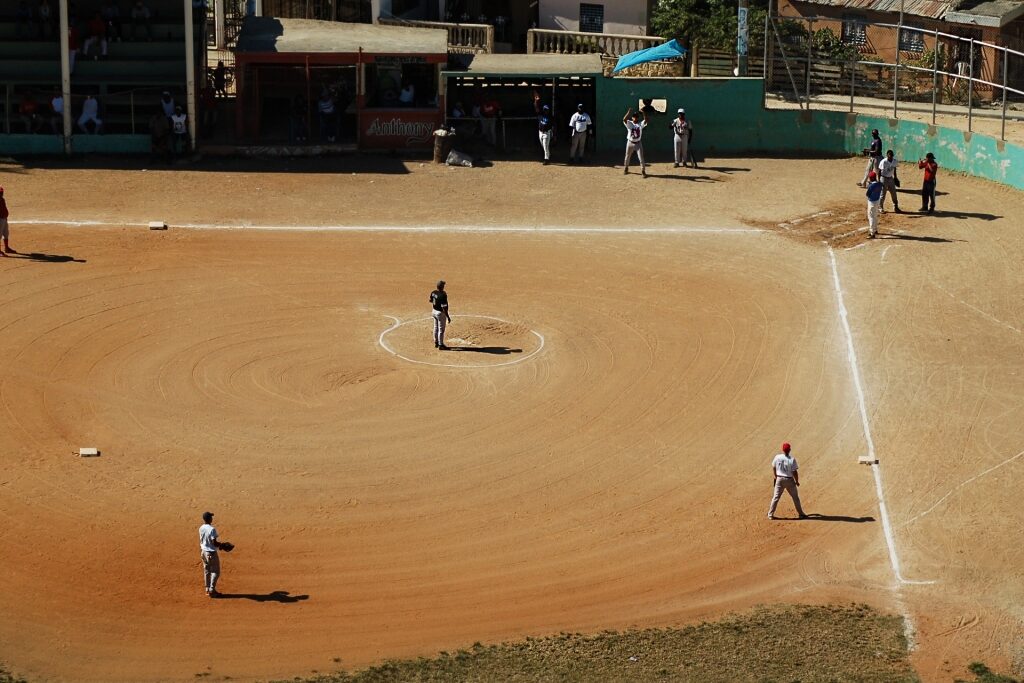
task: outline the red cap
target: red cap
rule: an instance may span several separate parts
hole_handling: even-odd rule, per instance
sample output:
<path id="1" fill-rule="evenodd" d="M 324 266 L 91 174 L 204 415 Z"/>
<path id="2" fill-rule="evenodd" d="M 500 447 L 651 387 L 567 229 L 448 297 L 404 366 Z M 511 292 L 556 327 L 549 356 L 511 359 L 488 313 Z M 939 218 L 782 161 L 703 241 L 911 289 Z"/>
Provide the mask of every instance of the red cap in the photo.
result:
<path id="1" fill-rule="evenodd" d="M 784 442 L 781 447 L 783 452 L 788 453 L 790 452 L 791 448 L 791 447 L 790 443 L 786 442 Z"/>
<path id="2" fill-rule="evenodd" d="M 868 179 L 873 179 L 877 178 L 877 175 L 875 171 L 870 171 L 868 177 L 870 178 Z"/>

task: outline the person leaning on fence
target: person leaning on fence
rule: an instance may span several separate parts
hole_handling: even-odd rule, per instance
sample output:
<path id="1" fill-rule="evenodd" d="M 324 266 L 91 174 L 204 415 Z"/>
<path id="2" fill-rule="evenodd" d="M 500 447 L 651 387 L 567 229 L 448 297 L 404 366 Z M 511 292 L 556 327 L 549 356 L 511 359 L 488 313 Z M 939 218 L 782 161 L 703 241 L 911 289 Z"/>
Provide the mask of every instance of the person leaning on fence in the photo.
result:
<path id="1" fill-rule="evenodd" d="M 872 139 L 869 147 L 864 149 L 864 153 L 868 156 L 868 162 L 864 172 L 863 180 L 857 184 L 861 187 L 865 187 L 868 181 L 868 177 L 871 172 L 877 172 L 879 164 L 882 158 L 882 142 L 877 129 L 873 129 L 871 133 Z"/>

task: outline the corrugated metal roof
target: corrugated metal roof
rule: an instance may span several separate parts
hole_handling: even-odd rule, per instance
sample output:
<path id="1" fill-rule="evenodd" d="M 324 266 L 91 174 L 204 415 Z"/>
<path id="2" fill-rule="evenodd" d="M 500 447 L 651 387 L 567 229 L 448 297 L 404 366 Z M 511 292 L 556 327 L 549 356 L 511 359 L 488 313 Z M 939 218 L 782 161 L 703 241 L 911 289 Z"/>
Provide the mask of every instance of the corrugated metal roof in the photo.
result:
<path id="1" fill-rule="evenodd" d="M 935 0 L 799 0 L 809 4 L 824 5 L 862 11 L 886 12 L 896 14 L 900 12 L 902 2 L 904 15 L 939 19 L 952 9 L 953 1 L 944 2 Z"/>

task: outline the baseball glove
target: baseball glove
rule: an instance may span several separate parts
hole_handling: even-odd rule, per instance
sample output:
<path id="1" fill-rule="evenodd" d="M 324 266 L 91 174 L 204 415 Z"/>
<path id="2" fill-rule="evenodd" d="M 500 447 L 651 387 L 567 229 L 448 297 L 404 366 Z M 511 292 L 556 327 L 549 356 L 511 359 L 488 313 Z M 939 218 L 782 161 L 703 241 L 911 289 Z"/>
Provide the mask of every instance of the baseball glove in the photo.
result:
<path id="1" fill-rule="evenodd" d="M 231 552 L 235 547 L 233 543 L 228 542 L 224 542 L 219 545 L 220 549 L 226 552 Z"/>

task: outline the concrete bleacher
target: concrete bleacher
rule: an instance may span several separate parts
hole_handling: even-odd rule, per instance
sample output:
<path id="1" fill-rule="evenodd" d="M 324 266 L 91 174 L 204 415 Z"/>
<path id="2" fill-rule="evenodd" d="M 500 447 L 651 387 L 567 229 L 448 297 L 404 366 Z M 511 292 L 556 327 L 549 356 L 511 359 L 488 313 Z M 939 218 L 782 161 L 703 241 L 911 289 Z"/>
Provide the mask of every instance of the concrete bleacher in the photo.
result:
<path id="1" fill-rule="evenodd" d="M 153 15 L 151 22 L 152 40 L 147 39 L 146 31 L 140 26 L 133 36 L 130 17 L 133 0 L 120 0 L 122 41 L 109 36 L 107 58 L 101 58 L 98 43 L 87 56 L 81 51 L 88 33 L 87 24 L 104 0 L 77 0 L 77 26 L 80 47 L 71 77 L 72 113 L 77 116 L 80 101 L 89 92 L 99 98 L 106 134 L 145 133 L 148 118 L 157 105 L 160 90 L 170 90 L 179 102 L 183 102 L 186 77 L 186 50 L 182 0 L 145 0 Z M 38 101 L 48 103 L 52 93 L 60 88 L 60 45 L 56 38 L 29 40 L 18 36 L 12 10 L 0 8 L 0 102 L 8 102 L 9 110 L 0 109 L 0 138 L 7 132 L 21 134 L 23 129 L 17 113 L 22 94 L 30 91 Z M 202 44 L 201 37 L 197 37 L 197 46 Z M 99 142 L 90 142 L 88 146 L 96 146 Z"/>

